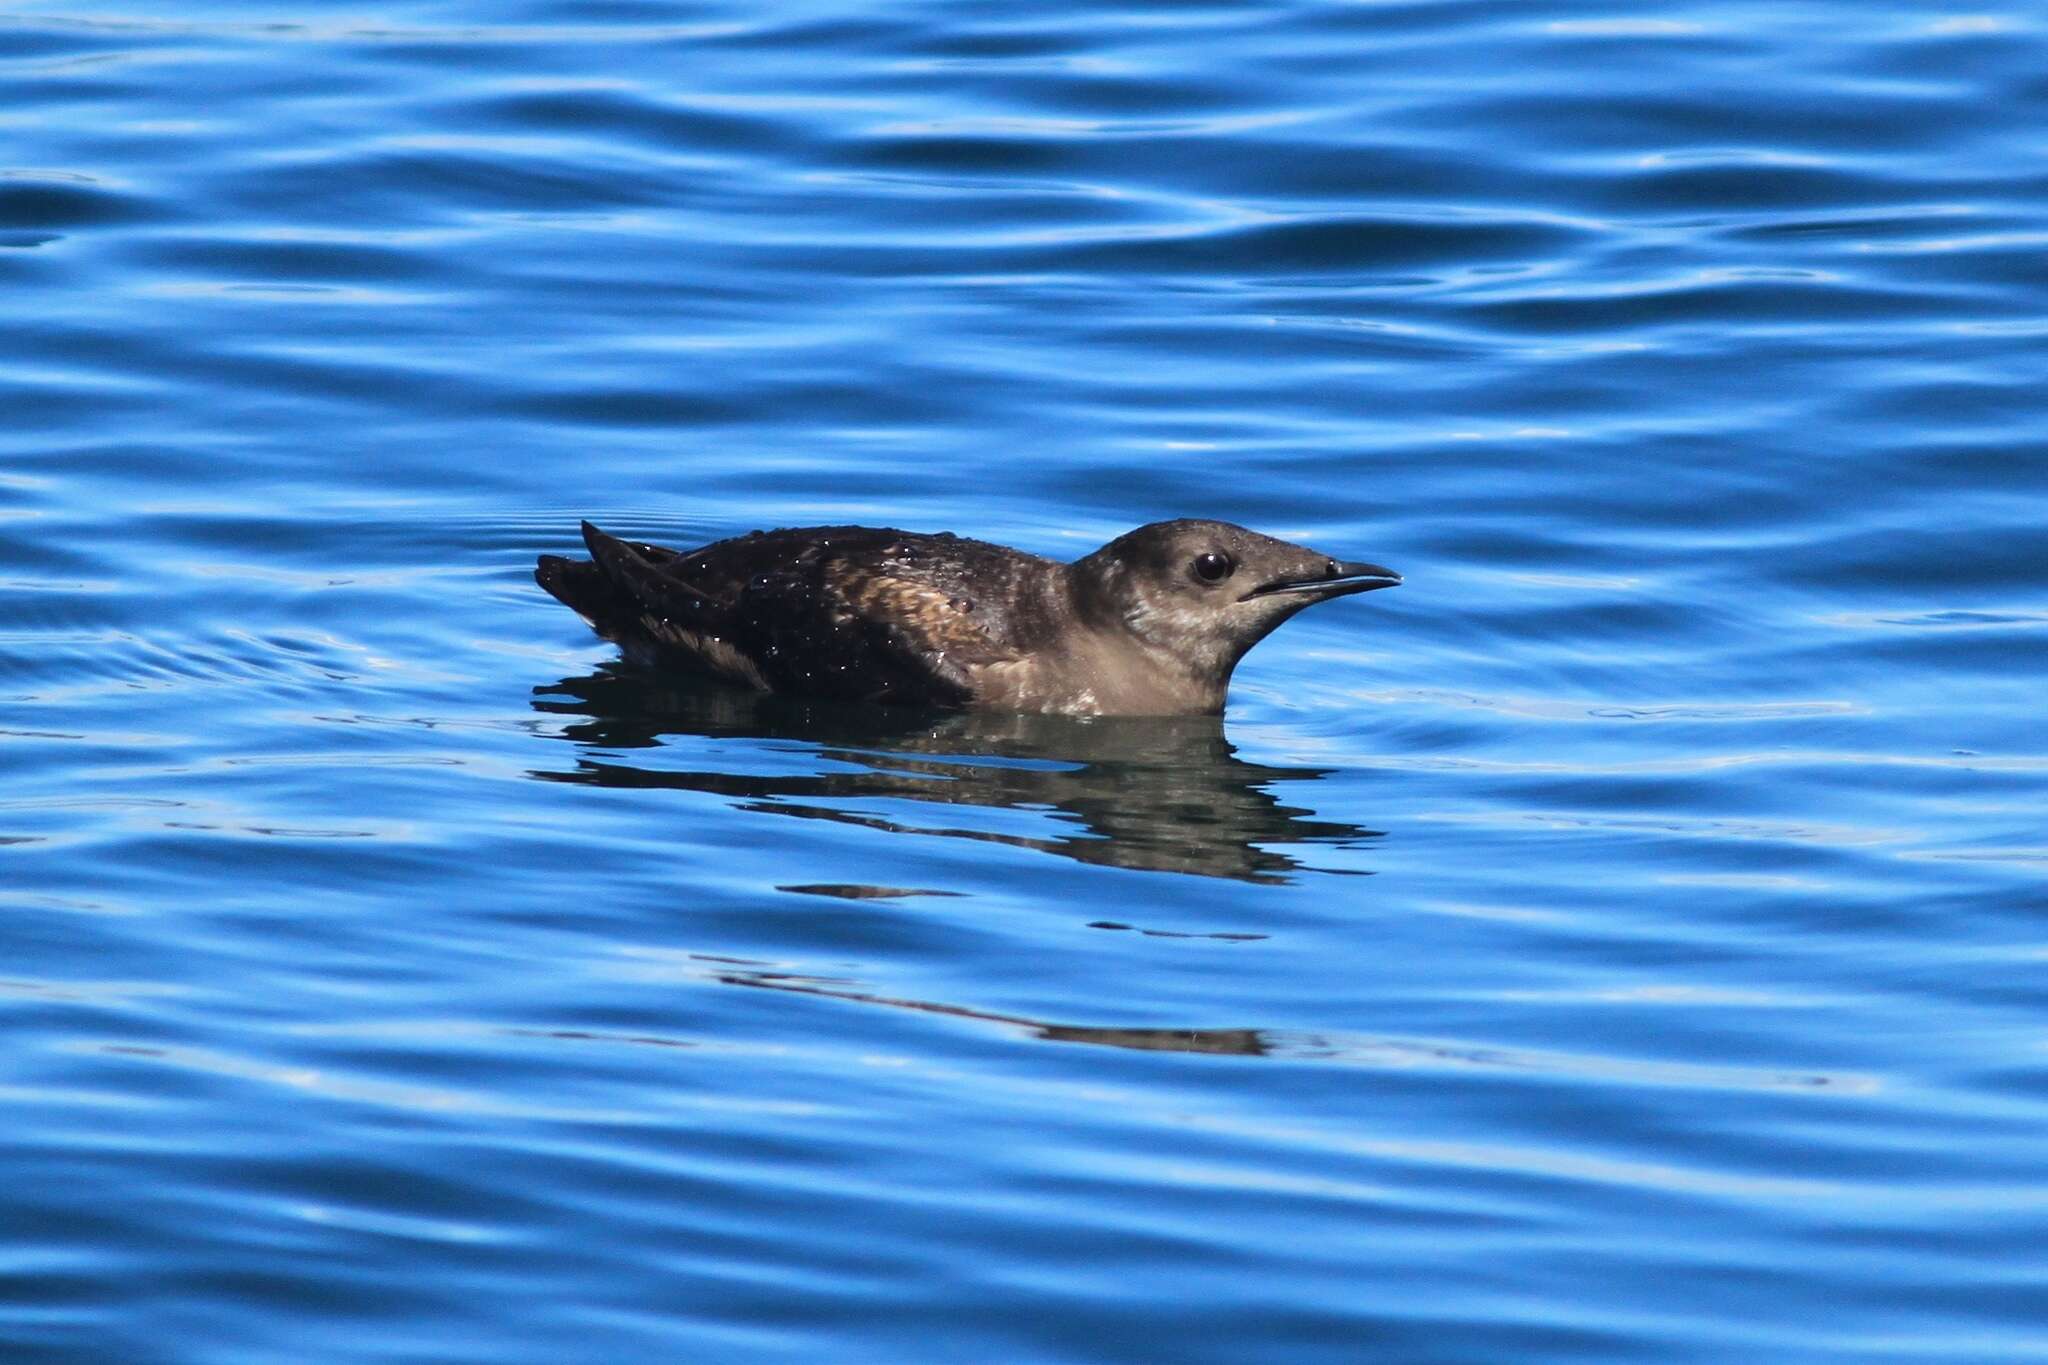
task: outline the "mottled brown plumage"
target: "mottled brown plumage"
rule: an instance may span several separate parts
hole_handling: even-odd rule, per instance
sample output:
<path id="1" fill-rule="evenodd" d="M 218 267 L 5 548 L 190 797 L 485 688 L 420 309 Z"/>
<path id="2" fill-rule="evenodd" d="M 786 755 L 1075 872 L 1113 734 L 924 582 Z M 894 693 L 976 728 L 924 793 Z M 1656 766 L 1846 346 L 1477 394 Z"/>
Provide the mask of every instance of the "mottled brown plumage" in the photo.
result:
<path id="1" fill-rule="evenodd" d="M 623 541 L 584 523 L 589 562 L 542 556 L 536 581 L 638 660 L 697 668 L 766 691 L 956 708 L 1100 714 L 1191 714 L 1220 711 L 1231 671 L 1242 654 L 1279 623 L 1315 600 L 1397 584 L 1399 576 L 1373 565 L 1349 564 L 1221 522 L 1179 521 L 1143 526 L 1071 565 L 966 538 L 863 527 L 816 527 L 753 533 L 686 552 Z"/>

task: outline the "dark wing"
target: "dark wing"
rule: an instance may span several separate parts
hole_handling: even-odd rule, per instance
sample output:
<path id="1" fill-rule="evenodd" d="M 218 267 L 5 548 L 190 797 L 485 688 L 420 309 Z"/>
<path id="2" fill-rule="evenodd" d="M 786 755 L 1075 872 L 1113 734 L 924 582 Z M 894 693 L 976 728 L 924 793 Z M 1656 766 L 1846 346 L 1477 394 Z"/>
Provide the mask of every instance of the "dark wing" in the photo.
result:
<path id="1" fill-rule="evenodd" d="M 947 706 L 966 705 L 973 699 L 976 669 L 1017 657 L 1017 652 L 976 614 L 980 604 L 958 588 L 897 559 L 837 546 L 817 559 L 756 578 L 743 593 L 739 605 L 740 638 L 776 689 L 802 693 Z"/>
<path id="2" fill-rule="evenodd" d="M 1034 561 L 1011 550 L 947 535 L 929 536 L 889 529 L 834 527 L 770 533 L 712 546 L 752 571 L 737 592 L 735 636 L 777 690 L 882 701 L 961 707 L 974 700 L 976 670 L 1021 656 L 1020 642 L 988 590 Z"/>
<path id="3" fill-rule="evenodd" d="M 1031 558 L 980 542 L 876 528 L 826 527 L 754 533 L 683 553 L 623 541 L 585 524 L 594 563 L 554 570 L 558 582 L 580 568 L 601 578 L 608 611 L 595 614 L 552 585 L 544 562 L 542 584 L 591 620 L 607 638 L 652 637 L 732 676 L 737 670 L 721 664 L 729 651 L 744 659 L 761 684 L 777 692 L 958 707 L 972 701 L 974 669 L 1020 655 L 1006 615 L 977 597 L 990 583 L 1007 583 Z M 606 628 L 608 621 L 626 625 L 623 635 Z"/>

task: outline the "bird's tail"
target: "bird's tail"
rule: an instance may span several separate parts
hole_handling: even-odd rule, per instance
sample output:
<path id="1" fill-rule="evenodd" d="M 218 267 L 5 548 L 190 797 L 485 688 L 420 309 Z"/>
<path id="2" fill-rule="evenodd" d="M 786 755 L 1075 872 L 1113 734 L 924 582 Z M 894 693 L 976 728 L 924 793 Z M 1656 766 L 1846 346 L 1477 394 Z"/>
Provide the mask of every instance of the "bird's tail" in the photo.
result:
<path id="1" fill-rule="evenodd" d="M 666 634 L 671 630 L 719 632 L 729 614 L 695 585 L 671 572 L 678 553 L 661 547 L 628 542 L 608 534 L 586 521 L 581 529 L 593 559 L 579 560 L 549 555 L 540 556 L 534 577 L 540 586 L 584 618 L 603 637 L 624 645 L 651 639 L 656 643 L 675 644 Z"/>
<path id="2" fill-rule="evenodd" d="M 580 616 L 602 635 L 614 639 L 620 626 L 637 614 L 637 607 L 630 595 L 618 588 L 593 561 L 568 558 L 554 555 L 541 555 L 534 576 L 539 586 Z"/>

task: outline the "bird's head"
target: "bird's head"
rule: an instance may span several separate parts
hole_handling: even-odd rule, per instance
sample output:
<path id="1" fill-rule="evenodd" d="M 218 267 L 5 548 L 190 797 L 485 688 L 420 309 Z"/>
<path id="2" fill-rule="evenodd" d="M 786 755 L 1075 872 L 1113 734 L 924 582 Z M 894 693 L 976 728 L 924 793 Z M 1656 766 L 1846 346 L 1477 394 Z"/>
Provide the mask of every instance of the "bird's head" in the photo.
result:
<path id="1" fill-rule="evenodd" d="M 1282 623 L 1307 606 L 1336 597 L 1398 585 L 1402 576 L 1378 565 L 1345 561 L 1228 523 L 1205 520 L 1175 520 L 1143 525 L 1069 566 L 1076 598 L 1084 613 L 1100 627 L 1126 630 L 1149 650 L 1181 663 L 1191 675 L 1224 685 L 1243 654 Z"/>

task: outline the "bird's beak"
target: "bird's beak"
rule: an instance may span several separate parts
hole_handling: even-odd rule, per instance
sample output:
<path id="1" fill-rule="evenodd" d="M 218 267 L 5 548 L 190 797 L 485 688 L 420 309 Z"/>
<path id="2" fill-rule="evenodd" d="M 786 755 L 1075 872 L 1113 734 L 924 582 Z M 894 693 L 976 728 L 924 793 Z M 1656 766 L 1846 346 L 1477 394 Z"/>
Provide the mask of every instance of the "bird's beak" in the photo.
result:
<path id="1" fill-rule="evenodd" d="M 1368 563 L 1327 560 L 1322 573 L 1270 581 L 1246 593 L 1244 600 L 1283 594 L 1308 596 L 1317 600 L 1396 586 L 1403 582 L 1402 575 L 1384 567 Z"/>

